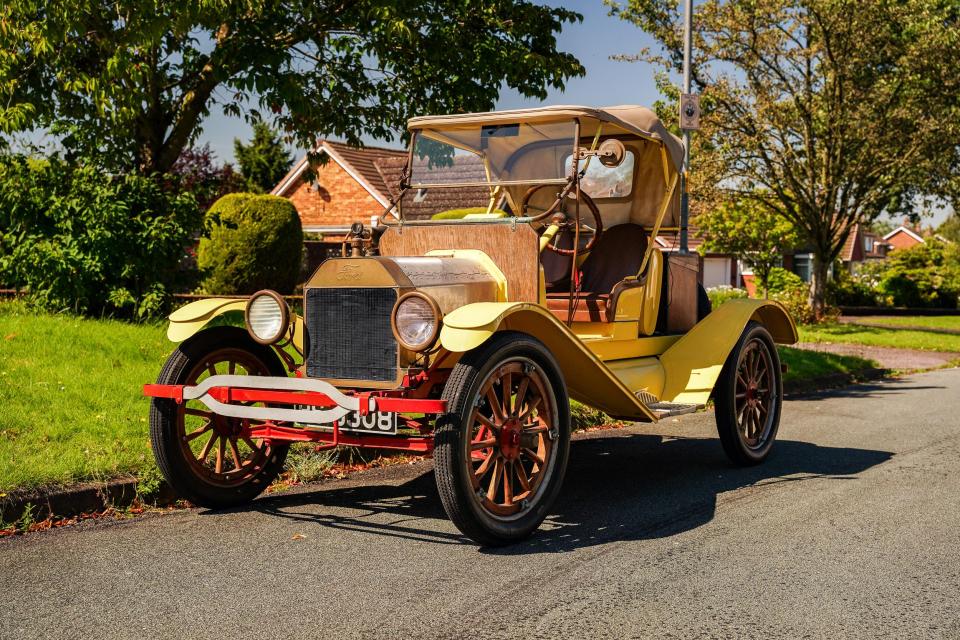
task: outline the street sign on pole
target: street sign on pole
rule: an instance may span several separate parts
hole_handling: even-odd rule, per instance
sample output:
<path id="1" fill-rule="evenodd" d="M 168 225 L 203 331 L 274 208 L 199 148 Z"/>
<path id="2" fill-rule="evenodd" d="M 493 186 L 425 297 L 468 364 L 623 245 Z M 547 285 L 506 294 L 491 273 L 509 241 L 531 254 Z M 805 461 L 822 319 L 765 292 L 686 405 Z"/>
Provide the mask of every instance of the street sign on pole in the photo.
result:
<path id="1" fill-rule="evenodd" d="M 698 94 L 683 93 L 680 99 L 680 128 L 685 131 L 700 129 L 700 102 Z"/>

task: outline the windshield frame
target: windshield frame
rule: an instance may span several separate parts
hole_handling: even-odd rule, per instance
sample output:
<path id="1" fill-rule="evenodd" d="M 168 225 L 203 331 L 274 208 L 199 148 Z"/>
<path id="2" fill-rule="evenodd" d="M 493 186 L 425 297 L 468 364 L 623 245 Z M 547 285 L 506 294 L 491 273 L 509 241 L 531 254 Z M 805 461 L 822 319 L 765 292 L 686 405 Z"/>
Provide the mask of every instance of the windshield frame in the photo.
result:
<path id="1" fill-rule="evenodd" d="M 488 187 L 493 198 L 502 187 L 541 184 L 553 184 L 564 187 L 565 193 L 575 189 L 579 182 L 579 166 L 581 161 L 579 157 L 581 125 L 579 117 L 571 118 L 573 126 L 573 135 L 571 147 L 573 162 L 568 176 L 561 178 L 516 180 L 492 182 L 487 181 L 475 182 L 441 183 L 411 183 L 411 175 L 415 154 L 415 145 L 421 129 L 412 129 L 406 163 L 401 178 L 399 193 L 392 207 L 381 216 L 380 221 L 386 224 L 416 225 L 457 224 L 500 224 L 507 223 L 511 224 L 533 222 L 541 216 L 522 216 L 514 215 L 498 218 L 463 219 L 447 220 L 405 220 L 403 213 L 402 200 L 405 193 L 410 190 L 423 189 L 444 189 L 468 187 Z M 393 218 L 396 222 L 388 222 L 389 217 Z"/>

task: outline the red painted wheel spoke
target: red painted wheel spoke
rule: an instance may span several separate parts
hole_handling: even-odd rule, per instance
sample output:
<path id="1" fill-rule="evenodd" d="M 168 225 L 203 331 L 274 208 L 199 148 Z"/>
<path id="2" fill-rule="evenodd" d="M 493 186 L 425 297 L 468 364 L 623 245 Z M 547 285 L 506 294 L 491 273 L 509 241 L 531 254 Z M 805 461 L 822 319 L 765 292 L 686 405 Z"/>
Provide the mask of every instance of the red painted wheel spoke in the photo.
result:
<path id="1" fill-rule="evenodd" d="M 526 472 L 521 461 L 519 459 L 514 461 L 514 465 L 516 470 L 516 475 L 519 483 L 525 492 L 529 492 L 531 488 Z"/>
<path id="2" fill-rule="evenodd" d="M 525 433 L 541 433 L 549 431 L 549 426 L 538 423 L 532 423 L 523 427 L 522 430 Z"/>
<path id="3" fill-rule="evenodd" d="M 487 491 L 487 497 L 490 501 L 494 501 L 499 487 L 501 476 L 500 470 L 503 462 L 499 457 L 494 461 L 492 478 Z"/>
<path id="4" fill-rule="evenodd" d="M 504 414 L 499 403 L 499 400 L 491 385 L 486 392 L 486 397 L 493 415 L 493 421 L 498 425 L 502 424 L 505 420 Z"/>
<path id="5" fill-rule="evenodd" d="M 508 371 L 501 380 L 502 404 L 502 416 L 509 417 L 513 415 L 512 398 L 512 374 Z"/>
<path id="6" fill-rule="evenodd" d="M 230 438 L 229 441 L 230 448 L 233 461 L 238 471 L 243 465 L 240 458 L 240 454 L 236 442 L 236 438 Z"/>
<path id="7" fill-rule="evenodd" d="M 190 407 L 184 407 L 184 414 L 189 415 L 207 418 L 211 418 L 213 414 L 211 411 Z"/>
<path id="8" fill-rule="evenodd" d="M 529 404 L 528 403 L 527 409 L 524 413 L 519 416 L 520 423 L 526 422 L 542 401 L 542 397 L 537 394 Z"/>
<path id="9" fill-rule="evenodd" d="M 508 464 L 501 464 L 502 470 L 504 493 L 504 504 L 507 506 L 512 506 L 513 502 L 512 475 L 511 471 L 513 467 L 512 463 Z"/>
<path id="10" fill-rule="evenodd" d="M 476 451 L 484 449 L 494 447 L 497 443 L 497 438 L 491 438 L 489 439 L 473 441 L 471 444 L 471 451 Z"/>
<path id="11" fill-rule="evenodd" d="M 215 470 L 216 473 L 219 474 L 223 472 L 223 465 L 225 454 L 225 438 L 221 437 L 219 441 L 216 455 Z"/>
<path id="12" fill-rule="evenodd" d="M 202 464 L 204 463 L 218 437 L 218 435 L 215 430 L 208 441 L 202 449 L 197 459 Z"/>
<path id="13" fill-rule="evenodd" d="M 544 466 L 544 461 L 538 454 L 538 453 L 527 447 L 523 447 L 521 450 L 524 454 L 532 460 L 542 469 Z"/>
<path id="14" fill-rule="evenodd" d="M 481 424 L 483 426 L 489 429 L 495 433 L 499 431 L 499 426 L 495 424 L 488 418 L 479 413 L 477 415 L 477 419 Z"/>
<path id="15" fill-rule="evenodd" d="M 210 430 L 212 427 L 211 421 L 207 420 L 204 425 L 188 434 L 184 437 L 187 442 L 191 441 Z"/>
<path id="16" fill-rule="evenodd" d="M 474 473 L 474 477 L 478 482 L 490 471 L 499 455 L 496 451 L 492 451 L 483 461 Z"/>
<path id="17" fill-rule="evenodd" d="M 216 375 L 217 375 L 216 364 L 216 363 L 211 362 L 207 364 L 207 370 L 211 376 Z"/>
<path id="18" fill-rule="evenodd" d="M 523 408 L 530 382 L 530 378 L 528 376 L 524 376 L 519 385 L 516 393 L 515 400 L 514 413 L 518 415 L 522 407 Z"/>
<path id="19" fill-rule="evenodd" d="M 247 436 L 241 436 L 242 441 L 254 452 L 258 452 L 261 447 L 259 446 L 252 440 Z"/>

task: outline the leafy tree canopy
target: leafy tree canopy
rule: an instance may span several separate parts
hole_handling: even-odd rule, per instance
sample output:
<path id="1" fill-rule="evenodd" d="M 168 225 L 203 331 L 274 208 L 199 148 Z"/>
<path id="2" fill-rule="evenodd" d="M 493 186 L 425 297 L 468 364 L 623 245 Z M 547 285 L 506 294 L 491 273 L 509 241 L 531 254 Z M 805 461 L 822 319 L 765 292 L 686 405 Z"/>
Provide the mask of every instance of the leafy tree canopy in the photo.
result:
<path id="1" fill-rule="evenodd" d="M 253 125 L 254 136 L 250 143 L 245 145 L 238 139 L 234 139 L 235 156 L 240 166 L 242 175 L 247 182 L 248 188 L 256 192 L 263 192 L 270 191 L 283 177 L 289 170 L 291 163 L 291 157 L 276 132 L 265 123 L 259 122 Z"/>
<path id="2" fill-rule="evenodd" d="M 558 51 L 557 36 L 565 24 L 582 19 L 572 11 L 541 6 L 526 0 L 385 1 L 294 0 L 279 3 L 254 0 L 123 0 L 116 2 L 81 0 L 11 0 L 0 6 L 0 131 L 8 133 L 43 128 L 59 136 L 67 152 L 99 157 L 110 169 L 148 173 L 169 171 L 182 151 L 195 140 L 212 108 L 256 122 L 270 116 L 292 141 L 309 148 L 320 133 L 358 143 L 363 135 L 392 140 L 409 115 L 490 109 L 504 84 L 531 97 L 545 98 L 547 87 L 562 88 L 567 78 L 583 74 L 583 68 L 572 55 Z"/>
<path id="3" fill-rule="evenodd" d="M 813 304 L 818 313 L 823 309 L 826 274 L 856 222 L 869 222 L 883 212 L 899 216 L 923 197 L 956 197 L 960 116 L 960 4 L 955 0 L 706 0 L 695 5 L 693 81 L 703 100 L 702 130 L 693 137 L 691 192 L 702 201 L 723 200 L 731 196 L 755 198 L 793 223 L 814 251 Z M 656 52 L 627 57 L 655 62 L 662 69 L 661 82 L 674 101 L 677 90 L 667 84 L 667 73 L 680 71 L 682 58 L 681 19 L 676 0 L 607 0 L 616 14 L 652 34 L 660 46 Z M 661 115 L 670 122 L 676 122 L 675 104 L 661 104 Z"/>
<path id="4" fill-rule="evenodd" d="M 758 289 L 766 294 L 769 284 L 769 277 L 772 269 L 779 265 L 784 251 L 795 248 L 799 239 L 792 223 L 764 204 L 761 199 L 748 198 L 721 204 L 715 208 L 697 215 L 695 222 L 704 238 L 702 250 L 736 255 L 753 269 Z"/>

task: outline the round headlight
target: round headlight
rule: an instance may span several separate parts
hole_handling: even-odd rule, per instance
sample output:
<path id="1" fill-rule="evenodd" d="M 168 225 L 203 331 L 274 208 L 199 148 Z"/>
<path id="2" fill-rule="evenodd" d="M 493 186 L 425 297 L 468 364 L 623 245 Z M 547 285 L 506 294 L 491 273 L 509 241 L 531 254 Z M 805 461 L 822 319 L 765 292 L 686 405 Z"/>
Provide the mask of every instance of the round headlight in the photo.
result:
<path id="1" fill-rule="evenodd" d="M 394 308 L 392 319 L 394 333 L 399 343 L 405 348 L 412 351 L 421 351 L 430 347 L 435 341 L 440 324 L 441 316 L 439 307 L 433 299 L 420 292 L 410 292 L 400 297 Z"/>
<path id="2" fill-rule="evenodd" d="M 269 290 L 263 290 L 252 295 L 247 304 L 245 312 L 245 320 L 248 331 L 252 338 L 262 344 L 272 344 L 280 340 L 286 332 L 289 325 L 289 309 L 284 299 L 276 292 Z"/>

